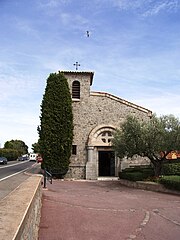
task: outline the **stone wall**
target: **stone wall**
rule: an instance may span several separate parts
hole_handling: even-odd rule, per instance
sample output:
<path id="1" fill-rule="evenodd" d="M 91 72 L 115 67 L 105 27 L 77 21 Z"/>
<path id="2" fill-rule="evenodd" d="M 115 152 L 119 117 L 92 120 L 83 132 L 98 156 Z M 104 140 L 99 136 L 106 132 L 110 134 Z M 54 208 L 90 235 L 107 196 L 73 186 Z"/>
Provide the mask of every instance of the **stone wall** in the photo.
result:
<path id="1" fill-rule="evenodd" d="M 85 179 L 85 168 L 84 164 L 83 166 L 76 165 L 72 165 L 71 167 L 70 165 L 68 172 L 65 177 L 65 179 L 71 178 L 80 179 Z"/>
<path id="2" fill-rule="evenodd" d="M 173 190 L 165 188 L 166 187 L 161 184 L 153 182 L 147 182 L 139 181 L 133 182 L 135 181 L 129 181 L 125 179 L 119 179 L 120 183 L 121 184 L 125 186 L 134 188 L 143 189 L 145 190 L 158 192 L 167 193 L 171 194 L 180 195 L 180 192 L 178 191 Z"/>
<path id="3" fill-rule="evenodd" d="M 151 164 L 150 160 L 146 157 L 141 157 L 136 155 L 131 158 L 123 158 L 121 162 L 121 170 L 126 169 L 124 168 L 134 167 L 139 165 L 144 166 L 149 166 Z"/>
<path id="4" fill-rule="evenodd" d="M 129 106 L 121 102 L 117 99 L 113 99 L 107 96 L 97 95 L 90 95 L 89 100 L 85 105 L 81 102 L 73 102 L 74 126 L 74 144 L 77 145 L 77 154 L 76 158 L 71 157 L 71 168 L 76 163 L 80 164 L 85 167 L 87 160 L 87 144 L 90 132 L 96 127 L 102 125 L 102 124 L 107 126 L 112 125 L 117 128 L 121 126 L 120 125 L 129 114 L 131 114 L 137 117 L 141 120 L 145 120 L 149 119 L 148 112 L 145 112 L 140 109 Z"/>
<path id="5" fill-rule="evenodd" d="M 31 176 L 17 188 L 1 201 L 0 216 L 1 216 L 0 221 L 0 226 L 4 226 L 0 228 L 0 239 L 4 240 L 38 240 L 38 232 L 40 220 L 41 209 L 41 205 L 42 189 L 41 184 L 42 176 L 36 175 Z"/>

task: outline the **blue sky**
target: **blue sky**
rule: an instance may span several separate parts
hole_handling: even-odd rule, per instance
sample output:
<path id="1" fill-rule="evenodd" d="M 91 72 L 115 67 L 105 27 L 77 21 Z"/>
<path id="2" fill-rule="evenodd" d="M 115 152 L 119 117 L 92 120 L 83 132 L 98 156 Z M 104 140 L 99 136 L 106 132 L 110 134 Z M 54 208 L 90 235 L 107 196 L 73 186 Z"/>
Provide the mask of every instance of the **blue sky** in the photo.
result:
<path id="1" fill-rule="evenodd" d="M 91 90 L 96 91 L 102 91 L 110 93 L 149 109 L 158 115 L 173 114 L 180 118 L 180 96 L 179 92 L 180 86 L 180 0 L 51 0 L 0 0 L 0 87 L 1 91 L 0 98 L 0 143 L 2 148 L 6 141 L 18 139 L 24 141 L 29 147 L 31 152 L 31 144 L 38 141 L 37 126 L 39 125 L 40 107 L 46 84 L 46 80 L 50 73 L 60 70 L 76 70 L 73 65 L 77 60 L 80 64 L 79 71 L 95 71 L 94 80 Z M 86 31 L 90 31 L 90 37 L 86 37 Z"/>

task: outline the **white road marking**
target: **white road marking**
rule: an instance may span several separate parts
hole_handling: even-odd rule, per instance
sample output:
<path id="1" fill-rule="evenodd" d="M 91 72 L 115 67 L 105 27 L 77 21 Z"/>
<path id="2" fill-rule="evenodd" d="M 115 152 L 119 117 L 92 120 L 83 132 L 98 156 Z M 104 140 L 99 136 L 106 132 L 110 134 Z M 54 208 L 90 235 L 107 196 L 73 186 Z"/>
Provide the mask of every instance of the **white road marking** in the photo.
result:
<path id="1" fill-rule="evenodd" d="M 23 162 L 19 162 L 14 164 L 8 165 L 1 167 L 0 166 L 0 170 L 1 168 L 5 168 L 13 166 L 20 164 L 26 163 L 28 161 L 21 161 Z M 9 163 L 9 162 L 8 161 L 8 163 Z"/>
<path id="2" fill-rule="evenodd" d="M 13 174 L 9 175 L 8 176 L 1 179 L 0 178 L 0 182 L 11 177 L 21 173 L 27 170 L 28 169 L 29 169 L 29 167 L 20 171 Z"/>

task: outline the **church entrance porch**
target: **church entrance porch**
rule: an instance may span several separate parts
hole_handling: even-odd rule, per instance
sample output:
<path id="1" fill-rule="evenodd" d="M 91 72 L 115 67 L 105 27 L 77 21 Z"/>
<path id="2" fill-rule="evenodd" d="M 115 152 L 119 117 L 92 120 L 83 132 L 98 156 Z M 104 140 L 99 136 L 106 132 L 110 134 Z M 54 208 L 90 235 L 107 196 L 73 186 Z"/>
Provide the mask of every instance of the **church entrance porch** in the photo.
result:
<path id="1" fill-rule="evenodd" d="M 98 151 L 98 176 L 115 176 L 115 155 L 113 151 Z"/>
<path id="2" fill-rule="evenodd" d="M 87 152 L 86 173 L 86 179 L 93 180 L 106 177 L 111 177 L 113 178 L 118 176 L 119 166 L 119 159 L 116 157 L 114 152 L 112 148 L 112 144 L 111 140 L 113 139 L 113 133 L 115 129 L 115 127 L 108 125 L 100 125 L 96 127 L 90 132 L 87 144 Z"/>

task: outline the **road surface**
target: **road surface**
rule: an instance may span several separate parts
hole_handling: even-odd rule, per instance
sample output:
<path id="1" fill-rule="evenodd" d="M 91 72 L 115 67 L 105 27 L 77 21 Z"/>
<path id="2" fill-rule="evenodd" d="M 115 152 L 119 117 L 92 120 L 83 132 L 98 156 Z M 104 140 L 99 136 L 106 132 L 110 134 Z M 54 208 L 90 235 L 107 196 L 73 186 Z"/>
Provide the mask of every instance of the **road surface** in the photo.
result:
<path id="1" fill-rule="evenodd" d="M 11 163 L 11 161 L 6 165 L 0 165 L 0 200 L 7 196 L 8 194 L 16 188 L 24 181 L 29 177 L 28 173 L 39 173 L 40 171 L 40 164 L 38 164 L 34 162 L 25 161 L 21 162 L 13 161 Z"/>
<path id="2" fill-rule="evenodd" d="M 43 202 L 39 236 L 39 240 L 127 240 L 180 240 L 180 198 L 179 196 L 136 189 L 130 188 L 123 186 L 117 181 L 108 182 L 104 181 L 65 181 L 55 180 L 52 185 L 48 184 L 48 190 L 43 190 Z"/>

